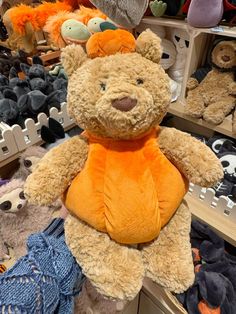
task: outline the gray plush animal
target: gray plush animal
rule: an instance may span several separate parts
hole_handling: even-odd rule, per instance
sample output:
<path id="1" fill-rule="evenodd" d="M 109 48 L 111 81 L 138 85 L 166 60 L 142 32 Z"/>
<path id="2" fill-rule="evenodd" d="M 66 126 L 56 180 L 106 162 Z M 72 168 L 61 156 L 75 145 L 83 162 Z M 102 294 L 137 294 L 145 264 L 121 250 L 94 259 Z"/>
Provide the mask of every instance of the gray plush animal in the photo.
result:
<path id="1" fill-rule="evenodd" d="M 29 205 L 25 199 L 23 189 L 24 185 L 24 181 L 20 179 L 15 179 L 0 187 L 0 260 L 8 259 L 8 247 L 11 247 L 14 251 L 15 258 L 18 259 L 27 253 L 26 246 L 27 238 L 32 234 L 43 230 L 51 220 L 55 208 Z"/>

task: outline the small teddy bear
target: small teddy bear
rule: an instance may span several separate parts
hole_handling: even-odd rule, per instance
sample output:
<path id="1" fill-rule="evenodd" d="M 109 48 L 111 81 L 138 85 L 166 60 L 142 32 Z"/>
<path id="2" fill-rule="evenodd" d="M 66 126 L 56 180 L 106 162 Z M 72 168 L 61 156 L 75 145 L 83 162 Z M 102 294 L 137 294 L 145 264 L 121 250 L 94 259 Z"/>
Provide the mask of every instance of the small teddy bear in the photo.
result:
<path id="1" fill-rule="evenodd" d="M 0 261 L 8 257 L 8 251 L 7 246 L 14 248 L 14 257 L 17 259 L 26 254 L 26 242 L 29 235 L 43 230 L 51 220 L 53 212 L 52 208 L 44 206 L 44 207 L 29 205 L 24 195 L 23 189 L 24 181 L 20 179 L 13 179 L 8 183 L 0 187 Z"/>
<path id="2" fill-rule="evenodd" d="M 202 118 L 206 121 L 214 124 L 218 124 L 222 123 L 226 116 L 232 112 L 236 104 L 236 84 L 234 70 L 236 66 L 236 40 L 226 41 L 225 40 L 219 42 L 213 47 L 211 59 L 213 68 L 200 83 L 194 78 L 190 78 L 187 85 L 188 92 L 186 100 L 185 112 L 188 115 L 195 118 Z"/>
<path id="3" fill-rule="evenodd" d="M 212 186 L 222 178 L 223 172 L 221 165 L 214 153 L 204 144 L 185 133 L 173 128 L 161 128 L 159 125 L 167 112 L 171 97 L 169 78 L 159 63 L 162 55 L 161 39 L 148 30 L 140 34 L 135 43 L 136 52 L 122 53 L 90 59 L 80 45 L 68 45 L 62 52 L 62 62 L 68 76 L 68 89 L 67 104 L 68 112 L 85 132 L 66 141 L 51 150 L 44 156 L 26 182 L 24 191 L 29 202 L 44 205 L 49 204 L 62 195 L 66 207 L 70 214 L 66 219 L 65 226 L 66 242 L 86 276 L 99 292 L 108 297 L 124 300 L 132 300 L 141 289 L 145 275 L 172 292 L 182 292 L 194 282 L 194 275 L 191 249 L 189 237 L 191 215 L 187 205 L 183 198 L 188 190 L 188 181 L 207 187 Z"/>

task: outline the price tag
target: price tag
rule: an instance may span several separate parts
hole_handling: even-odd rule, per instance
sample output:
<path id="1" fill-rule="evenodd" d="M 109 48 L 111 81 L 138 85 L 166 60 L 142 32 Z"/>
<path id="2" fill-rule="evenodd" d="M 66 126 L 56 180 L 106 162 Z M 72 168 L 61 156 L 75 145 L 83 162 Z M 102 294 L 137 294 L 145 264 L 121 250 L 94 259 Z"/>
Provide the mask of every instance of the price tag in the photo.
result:
<path id="1" fill-rule="evenodd" d="M 217 27 L 211 28 L 212 33 L 213 32 L 220 33 L 224 32 L 224 29 L 222 27 L 218 26 Z"/>

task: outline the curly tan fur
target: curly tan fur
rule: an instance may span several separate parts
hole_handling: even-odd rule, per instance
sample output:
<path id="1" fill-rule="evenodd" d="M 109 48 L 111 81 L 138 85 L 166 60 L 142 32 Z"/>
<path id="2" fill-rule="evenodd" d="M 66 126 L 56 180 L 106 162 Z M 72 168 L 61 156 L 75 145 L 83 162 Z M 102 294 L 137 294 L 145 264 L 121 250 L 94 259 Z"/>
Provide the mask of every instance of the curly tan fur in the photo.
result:
<path id="1" fill-rule="evenodd" d="M 62 59 L 65 68 L 69 75 L 68 96 L 68 110 L 80 126 L 96 137 L 109 137 L 111 141 L 119 139 L 125 140 L 142 137 L 161 121 L 167 111 L 170 99 L 169 79 L 158 63 L 161 54 L 160 39 L 149 31 L 144 33 L 138 40 L 136 53 L 118 54 L 107 57 L 89 60 L 80 46 L 70 45 L 63 50 Z M 179 209 L 171 222 L 163 228 L 158 239 L 151 245 L 145 247 L 145 253 L 132 247 L 112 241 L 106 233 L 99 232 L 72 215 L 68 216 L 65 224 L 66 242 L 92 284 L 102 293 L 111 298 L 133 299 L 141 287 L 144 275 L 145 267 L 149 275 L 156 281 L 172 290 L 183 291 L 192 283 L 193 273 L 191 250 L 188 235 L 190 226 L 189 213 L 183 204 Z M 53 200 L 66 190 L 72 179 L 83 169 L 88 153 L 88 144 L 78 137 L 63 144 L 50 152 L 44 157 L 33 174 L 28 177 L 25 191 L 31 201 L 45 204 Z M 220 179 L 223 173 L 221 166 L 214 155 L 201 143 L 188 135 L 176 130 L 167 129 L 160 132 L 158 141 L 161 149 L 168 159 L 193 182 L 207 186 L 211 185 Z M 134 108 L 128 111 L 117 110 L 113 105 L 113 101 L 125 97 L 135 98 L 137 102 Z M 172 267 L 170 262 L 171 258 L 175 260 L 174 266 L 180 263 L 177 273 Z M 167 258 L 166 264 L 162 261 Z M 156 257 L 158 251 L 161 255 Z M 176 278 L 178 271 L 179 279 Z"/>
<path id="2" fill-rule="evenodd" d="M 143 248 L 142 255 L 146 271 L 146 276 L 167 289 L 176 293 L 181 293 L 188 289 L 194 282 L 194 269 L 192 261 L 191 246 L 189 237 L 191 222 L 191 214 L 185 202 L 183 202 L 170 222 L 164 227 L 157 240 Z"/>
<path id="3" fill-rule="evenodd" d="M 137 295 L 141 288 L 144 275 L 144 271 L 141 254 L 138 250 L 123 246 L 111 240 L 107 234 L 99 232 L 73 216 L 69 215 L 66 220 L 65 225 L 66 242 L 77 261 L 82 268 L 85 275 L 98 290 L 101 293 L 115 299 L 127 300 L 131 300 Z"/>
<path id="4" fill-rule="evenodd" d="M 87 56 L 83 49 L 80 45 L 72 44 L 61 50 L 63 51 L 62 52 L 61 55 L 61 60 L 63 64 L 63 66 L 68 76 L 71 76 L 74 71 L 78 69 L 81 65 L 83 63 L 87 60 Z"/>
<path id="5" fill-rule="evenodd" d="M 215 185 L 223 176 L 223 170 L 221 166 L 220 162 L 216 156 L 206 145 L 202 143 L 198 140 L 191 137 L 190 135 L 173 128 L 165 128 L 161 130 L 159 137 L 159 146 L 163 152 L 172 163 L 176 165 L 179 170 L 188 178 L 190 182 L 201 186 L 208 187 Z"/>
<path id="6" fill-rule="evenodd" d="M 153 61 L 151 62 L 159 63 L 160 59 L 161 59 L 162 53 L 161 39 L 159 37 L 157 41 L 157 36 L 150 30 L 149 29 L 141 33 L 137 40 L 136 45 L 136 51 L 149 60 Z"/>
<path id="7" fill-rule="evenodd" d="M 63 193 L 77 173 L 83 168 L 87 156 L 88 148 L 86 141 L 78 136 L 76 136 L 49 151 L 42 159 L 33 173 L 27 179 L 24 189 L 25 194 L 31 203 L 45 205 L 49 205 L 59 197 Z"/>

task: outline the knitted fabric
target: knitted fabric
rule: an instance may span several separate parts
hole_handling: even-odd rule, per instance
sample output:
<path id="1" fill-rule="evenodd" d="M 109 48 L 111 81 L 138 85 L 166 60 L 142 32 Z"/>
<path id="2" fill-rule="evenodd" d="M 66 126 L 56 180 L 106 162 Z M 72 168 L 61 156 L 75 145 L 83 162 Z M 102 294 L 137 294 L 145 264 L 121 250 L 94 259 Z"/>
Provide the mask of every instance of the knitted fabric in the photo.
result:
<path id="1" fill-rule="evenodd" d="M 69 314 L 73 313 L 74 296 L 80 292 L 82 284 L 85 278 L 82 273 L 81 269 L 68 249 L 65 242 L 64 235 L 64 221 L 61 219 L 55 219 L 44 232 L 32 235 L 29 237 L 27 245 L 28 249 L 28 254 L 17 261 L 16 264 L 2 275 L 0 277 L 0 313 L 41 314 L 49 314 L 53 313 L 64 314 Z"/>
<path id="2" fill-rule="evenodd" d="M 139 24 L 146 10 L 147 10 L 149 1 L 147 0 L 90 0 L 90 2 L 105 14 L 112 20 L 116 23 L 123 26 L 123 27 L 132 28 Z"/>

